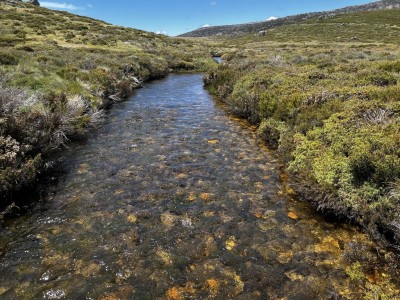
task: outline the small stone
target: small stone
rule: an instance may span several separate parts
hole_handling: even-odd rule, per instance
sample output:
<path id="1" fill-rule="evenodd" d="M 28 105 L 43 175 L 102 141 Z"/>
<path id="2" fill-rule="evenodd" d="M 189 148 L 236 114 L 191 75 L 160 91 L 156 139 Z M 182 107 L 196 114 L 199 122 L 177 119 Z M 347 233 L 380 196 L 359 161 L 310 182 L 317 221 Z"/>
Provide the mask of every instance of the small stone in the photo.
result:
<path id="1" fill-rule="evenodd" d="M 289 212 L 288 215 L 288 217 L 294 220 L 297 220 L 299 217 L 293 212 Z"/>
<path id="2" fill-rule="evenodd" d="M 263 215 L 263 213 L 259 210 L 255 210 L 254 212 L 253 210 L 253 215 L 257 218 L 261 218 Z"/>
<path id="3" fill-rule="evenodd" d="M 236 238 L 233 236 L 231 236 L 225 243 L 225 248 L 230 251 L 232 251 L 236 245 Z"/>
<path id="4" fill-rule="evenodd" d="M 208 140 L 208 142 L 207 140 L 208 144 L 214 145 L 219 143 L 219 141 L 214 139 L 212 140 Z"/>
<path id="5" fill-rule="evenodd" d="M 51 280 L 51 273 L 50 271 L 46 271 L 46 272 L 42 274 L 41 278 L 39 280 L 42 282 L 47 282 Z M 1 294 L 1 288 L 0 290 L 0 296 Z"/>
<path id="6" fill-rule="evenodd" d="M 215 295 L 217 292 L 219 288 L 220 284 L 216 279 L 212 278 L 207 280 L 207 287 L 210 289 L 211 293 L 211 294 Z"/>
<path id="7" fill-rule="evenodd" d="M 64 299 L 66 295 L 65 291 L 61 290 L 50 290 L 44 293 L 46 299 Z"/>
<path id="8" fill-rule="evenodd" d="M 165 226 L 169 228 L 173 226 L 173 225 L 176 220 L 176 216 L 172 214 L 169 212 L 164 212 L 161 216 L 161 221 Z"/>
<path id="9" fill-rule="evenodd" d="M 206 217 L 211 217 L 215 216 L 215 212 L 211 211 L 207 211 L 202 214 Z"/>
<path id="10" fill-rule="evenodd" d="M 214 194 L 208 193 L 202 193 L 198 196 L 204 201 L 209 201 L 210 199 L 213 195 Z"/>
<path id="11" fill-rule="evenodd" d="M 316 245 L 315 248 L 315 250 L 317 253 L 328 252 L 339 254 L 341 253 L 340 245 L 339 244 L 338 240 L 337 240 L 330 236 L 326 236 L 321 243 Z"/>
<path id="12" fill-rule="evenodd" d="M 182 299 L 182 297 L 178 287 L 171 287 L 166 293 L 166 298 L 169 300 L 178 300 Z"/>
<path id="13" fill-rule="evenodd" d="M 196 200 L 196 194 L 195 196 L 194 192 L 190 192 L 187 198 L 188 201 L 192 201 Z"/>
<path id="14" fill-rule="evenodd" d="M 303 281 L 304 279 L 304 275 L 303 277 L 300 273 L 299 275 L 296 271 L 289 271 L 291 272 L 286 272 L 285 275 L 292 281 Z"/>
<path id="15" fill-rule="evenodd" d="M 192 228 L 193 226 L 191 218 L 188 216 L 186 216 L 182 218 L 181 222 L 182 226 L 188 228 Z"/>
<path id="16" fill-rule="evenodd" d="M 272 210 L 267 210 L 267 212 L 266 210 L 262 216 L 263 219 L 268 219 L 275 216 L 276 212 Z"/>
<path id="17" fill-rule="evenodd" d="M 270 231 L 272 228 L 276 227 L 279 223 L 276 219 L 272 218 L 269 218 L 265 220 L 261 220 L 257 222 L 257 224 L 261 231 L 266 232 Z"/>
<path id="18" fill-rule="evenodd" d="M 286 190 L 287 194 L 291 196 L 297 195 L 296 194 L 296 193 L 294 189 L 289 187 L 287 187 Z"/>
<path id="19" fill-rule="evenodd" d="M 279 262 L 283 264 L 284 264 L 288 263 L 292 258 L 293 256 L 293 252 L 292 250 L 288 250 L 290 251 L 280 253 L 278 259 Z"/>
<path id="20" fill-rule="evenodd" d="M 159 258 L 161 259 L 164 264 L 168 266 L 172 266 L 173 262 L 170 254 L 167 252 L 163 250 L 158 250 L 156 253 Z"/>
<path id="21" fill-rule="evenodd" d="M 114 294 L 110 294 L 103 297 L 99 299 L 101 300 L 118 300 L 119 298 Z"/>
<path id="22" fill-rule="evenodd" d="M 58 235 L 62 230 L 63 229 L 59 226 L 55 226 L 57 227 L 53 227 L 50 232 L 54 235 Z"/>
<path id="23" fill-rule="evenodd" d="M 137 221 L 137 216 L 134 214 L 130 214 L 127 218 L 128 222 L 132 223 L 136 223 Z"/>
<path id="24" fill-rule="evenodd" d="M 255 188 L 259 189 L 263 189 L 264 187 L 263 183 L 261 182 L 255 182 L 254 187 L 255 185 Z"/>

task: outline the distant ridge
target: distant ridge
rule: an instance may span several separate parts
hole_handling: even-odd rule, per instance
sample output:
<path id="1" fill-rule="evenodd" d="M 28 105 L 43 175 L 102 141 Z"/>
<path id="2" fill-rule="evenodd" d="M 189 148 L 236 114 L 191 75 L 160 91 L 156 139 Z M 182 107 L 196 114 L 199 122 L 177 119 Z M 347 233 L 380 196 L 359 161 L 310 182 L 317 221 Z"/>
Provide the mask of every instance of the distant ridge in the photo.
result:
<path id="1" fill-rule="evenodd" d="M 10 4 L 20 4 L 22 2 L 28 3 L 36 6 L 40 6 L 40 4 L 38 0 L 23 0 L 25 1 L 21 0 L 0 0 L 0 2 L 8 2 Z"/>
<path id="2" fill-rule="evenodd" d="M 263 35 L 268 30 L 276 27 L 298 23 L 313 18 L 328 18 L 340 14 L 389 9 L 400 8 L 400 0 L 381 0 L 372 3 L 361 5 L 347 7 L 331 11 L 307 13 L 285 17 L 274 20 L 248 23 L 231 25 L 213 26 L 200 28 L 190 32 L 178 36 L 183 37 L 195 37 L 226 36 L 234 36 L 246 34 L 258 34 Z"/>

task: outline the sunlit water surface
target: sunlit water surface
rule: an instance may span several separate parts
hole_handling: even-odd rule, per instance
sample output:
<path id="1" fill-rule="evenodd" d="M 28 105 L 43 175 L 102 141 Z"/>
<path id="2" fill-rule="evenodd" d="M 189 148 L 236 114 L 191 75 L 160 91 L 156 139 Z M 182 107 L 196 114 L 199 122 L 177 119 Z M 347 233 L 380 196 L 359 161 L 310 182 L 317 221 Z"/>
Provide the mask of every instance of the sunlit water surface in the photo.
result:
<path id="1" fill-rule="evenodd" d="M 347 274 L 349 266 L 343 258 L 343 254 L 352 242 L 372 245 L 364 235 L 349 227 L 327 223 L 302 204 L 290 199 L 291 190 L 286 188 L 273 154 L 257 142 L 254 133 L 244 124 L 226 115 L 203 89 L 201 75 L 173 75 L 165 79 L 146 84 L 144 88 L 135 92 L 130 100 L 113 108 L 105 125 L 83 145 L 75 146 L 65 154 L 68 167 L 67 174 L 57 188 L 57 193 L 45 200 L 45 209 L 16 220 L 9 221 L 1 231 L 0 246 L 0 299 L 229 299 L 339 299 L 339 294 L 355 297 L 359 291 Z M 365 280 L 360 285 L 384 286 L 384 280 Z"/>

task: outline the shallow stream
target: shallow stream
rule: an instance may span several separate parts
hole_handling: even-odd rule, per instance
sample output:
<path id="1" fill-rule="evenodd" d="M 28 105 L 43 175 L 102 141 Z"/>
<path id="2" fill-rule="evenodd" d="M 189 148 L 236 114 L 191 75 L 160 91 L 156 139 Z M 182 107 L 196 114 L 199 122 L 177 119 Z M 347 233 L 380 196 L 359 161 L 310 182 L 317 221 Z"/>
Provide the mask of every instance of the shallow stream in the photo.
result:
<path id="1" fill-rule="evenodd" d="M 0 299 L 223 299 L 343 299 L 340 295 L 356 299 L 365 292 L 396 289 L 395 284 L 388 279 L 383 266 L 357 278 L 357 265 L 346 260 L 346 255 L 352 255 L 355 247 L 369 253 L 376 253 L 373 242 L 352 227 L 328 223 L 302 203 L 291 199 L 293 191 L 287 187 L 274 154 L 258 142 L 253 131 L 244 123 L 226 114 L 203 88 L 201 75 L 171 75 L 165 79 L 148 83 L 126 102 L 113 107 L 105 124 L 85 143 L 75 146 L 64 154 L 68 167 L 67 173 L 57 187 L 57 193 L 44 201 L 44 208 L 18 219 L 8 221 L 0 232 Z"/>

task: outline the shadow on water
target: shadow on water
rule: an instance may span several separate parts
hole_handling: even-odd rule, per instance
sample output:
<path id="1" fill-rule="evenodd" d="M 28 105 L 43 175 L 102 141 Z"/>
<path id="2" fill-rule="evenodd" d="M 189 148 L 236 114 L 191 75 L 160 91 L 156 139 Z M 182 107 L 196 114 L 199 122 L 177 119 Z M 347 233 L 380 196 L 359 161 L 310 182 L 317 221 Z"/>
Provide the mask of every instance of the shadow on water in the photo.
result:
<path id="1" fill-rule="evenodd" d="M 283 184 L 278 163 L 271 152 L 256 142 L 253 132 L 222 111 L 203 88 L 201 75 L 173 75 L 165 79 L 149 83 L 128 101 L 114 107 L 103 127 L 86 142 L 78 144 L 65 153 L 66 174 L 57 187 L 57 193 L 49 195 L 45 202 L 45 209 L 7 223 L 1 231 L 0 246 L 0 294 L 2 299 L 206 299 L 340 299 L 341 295 L 352 296 L 369 289 L 394 289 L 393 283 L 380 276 L 380 280 L 363 277 L 357 281 L 349 275 L 352 266 L 344 255 L 356 244 L 369 253 L 375 252 L 373 243 L 364 235 L 349 227 L 325 222 L 306 208 L 302 203 L 291 200 L 291 191 Z M 380 275 L 384 269 L 375 269 Z"/>

